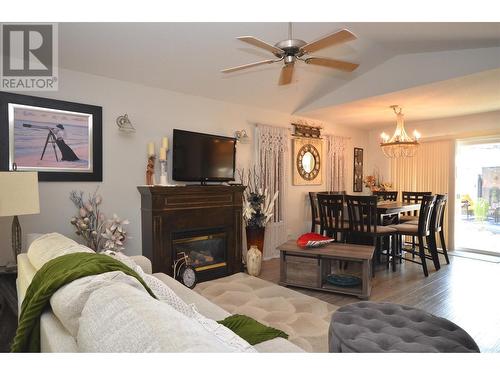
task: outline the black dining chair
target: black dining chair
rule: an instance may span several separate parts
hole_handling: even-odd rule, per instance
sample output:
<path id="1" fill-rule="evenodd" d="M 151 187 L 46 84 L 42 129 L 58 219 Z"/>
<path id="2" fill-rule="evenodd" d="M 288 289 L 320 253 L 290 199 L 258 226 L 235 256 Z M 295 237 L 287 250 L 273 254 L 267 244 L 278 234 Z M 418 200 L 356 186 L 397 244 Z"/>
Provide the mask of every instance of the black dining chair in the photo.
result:
<path id="1" fill-rule="evenodd" d="M 425 276 L 428 277 L 428 270 L 426 260 L 431 258 L 437 271 L 439 268 L 437 254 L 431 251 L 431 255 L 427 255 L 425 251 L 424 238 L 428 246 L 430 242 L 429 236 L 430 237 L 432 233 L 431 228 L 431 216 L 435 205 L 436 197 L 431 195 L 428 195 L 423 197 L 419 211 L 420 213 L 417 226 L 409 223 L 405 223 L 392 226 L 389 227 L 397 231 L 397 245 L 391 249 L 395 252 L 392 255 L 392 268 L 394 272 L 396 269 L 396 258 L 404 259 L 404 253 L 409 252 L 419 257 L 420 261 L 413 259 L 406 259 L 404 260 L 422 265 L 423 271 Z M 404 236 L 418 237 L 418 251 L 413 249 L 409 250 L 404 248 L 402 238 Z"/>
<path id="2" fill-rule="evenodd" d="M 373 195 L 377 196 L 378 200 L 383 201 L 397 201 L 398 193 L 398 191 L 375 191 L 374 190 Z"/>
<path id="3" fill-rule="evenodd" d="M 373 195 L 377 197 L 378 201 L 397 201 L 398 193 L 398 191 L 375 191 L 374 190 Z M 388 215 L 381 215 L 382 225 L 387 225 L 398 224 L 399 219 L 399 215 L 397 214 L 392 214 Z"/>
<path id="4" fill-rule="evenodd" d="M 420 204 L 424 196 L 432 195 L 432 192 L 416 192 L 402 191 L 402 202 L 410 204 Z M 419 209 L 412 212 L 403 212 L 399 218 L 399 223 L 404 223 L 414 221 L 419 219 L 418 214 L 419 216 Z M 411 240 L 412 251 L 414 255 L 416 252 L 416 237 L 412 236 Z"/>
<path id="5" fill-rule="evenodd" d="M 422 201 L 424 196 L 432 195 L 432 192 L 414 192 L 402 191 L 402 202 L 412 204 L 420 204 Z M 419 210 L 415 210 L 415 211 L 407 213 L 402 213 L 402 216 L 400 218 L 400 222 L 403 223 L 409 221 L 419 220 L 418 219 Z"/>
<path id="6" fill-rule="evenodd" d="M 444 255 L 447 264 L 450 264 L 449 257 L 448 258 L 447 248 L 445 240 L 444 226 L 444 222 L 446 206 L 448 199 L 447 195 L 441 195 L 440 209 L 436 216 L 435 231 L 435 235 L 439 234 L 441 246 L 441 252 L 437 245 L 437 241 L 434 236 L 434 240 L 436 243 L 436 251 L 439 253 Z"/>
<path id="7" fill-rule="evenodd" d="M 430 228 L 432 233 L 429 237 L 429 251 L 433 252 L 436 254 L 440 254 L 444 255 L 447 264 L 450 263 L 448 255 L 447 250 L 444 233 L 444 219 L 447 200 L 447 195 L 436 194 L 436 200 L 433 211 L 431 217 Z M 439 235 L 441 246 L 441 250 L 437 245 L 437 236 Z M 416 220 L 409 222 L 407 224 L 418 225 L 418 221 Z M 437 255 L 438 265 L 440 266 L 439 258 Z"/>
<path id="8" fill-rule="evenodd" d="M 318 193 L 317 196 L 320 221 L 320 233 L 329 237 L 333 238 L 337 241 L 341 242 L 345 242 L 345 237 L 346 233 L 349 229 L 344 217 L 344 195 L 338 194 L 328 194 Z"/>
<path id="9" fill-rule="evenodd" d="M 309 197 L 311 209 L 311 232 L 316 232 L 317 227 L 321 225 L 320 220 L 319 214 L 319 210 L 317 196 L 319 194 L 329 194 L 340 195 L 344 195 L 347 193 L 344 191 L 324 191 L 320 192 L 309 192 Z"/>
<path id="10" fill-rule="evenodd" d="M 372 241 L 375 246 L 375 257 L 380 264 L 380 259 L 383 239 L 389 239 L 389 247 L 395 247 L 395 236 L 398 231 L 389 226 L 385 226 L 379 225 L 379 217 L 377 209 L 377 196 L 362 196 L 346 195 L 345 198 L 349 220 L 349 231 L 347 237 L 347 241 L 353 243 L 363 243 L 367 238 Z M 391 251 L 387 251 L 387 268 L 389 265 L 389 258 Z"/>
<path id="11" fill-rule="evenodd" d="M 320 225 L 319 213 L 318 206 L 317 196 L 317 192 L 309 192 L 309 196 L 311 209 L 311 232 L 316 232 L 316 227 Z"/>

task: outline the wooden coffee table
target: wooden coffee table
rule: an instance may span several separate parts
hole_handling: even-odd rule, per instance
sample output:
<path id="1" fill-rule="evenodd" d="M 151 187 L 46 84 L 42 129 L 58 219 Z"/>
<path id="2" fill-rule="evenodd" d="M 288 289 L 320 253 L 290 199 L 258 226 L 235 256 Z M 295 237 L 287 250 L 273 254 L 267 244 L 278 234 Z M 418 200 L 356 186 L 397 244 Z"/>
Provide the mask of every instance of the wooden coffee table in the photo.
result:
<path id="1" fill-rule="evenodd" d="M 363 299 L 369 298 L 371 291 L 371 262 L 375 250 L 374 246 L 357 245 L 340 243 L 332 243 L 324 247 L 311 249 L 302 249 L 297 245 L 295 240 L 290 240 L 279 246 L 280 254 L 280 285 L 298 287 L 331 292 L 353 295 Z M 357 275 L 362 279 L 361 285 L 353 287 L 343 287 L 330 284 L 326 281 L 326 277 L 331 271 L 332 267 L 332 263 L 339 260 L 360 263 L 361 265 L 361 275 Z"/>

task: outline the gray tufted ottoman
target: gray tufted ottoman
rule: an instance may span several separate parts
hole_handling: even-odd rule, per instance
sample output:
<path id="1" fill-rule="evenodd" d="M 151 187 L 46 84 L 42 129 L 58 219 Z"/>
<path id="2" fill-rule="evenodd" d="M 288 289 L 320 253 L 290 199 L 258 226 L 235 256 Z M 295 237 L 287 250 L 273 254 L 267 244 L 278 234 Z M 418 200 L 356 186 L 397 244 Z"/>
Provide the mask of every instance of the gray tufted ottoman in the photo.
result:
<path id="1" fill-rule="evenodd" d="M 347 305 L 339 309 L 333 314 L 329 330 L 329 352 L 360 352 L 364 353 L 383 352 L 406 352 L 410 353 L 423 352 L 479 352 L 479 348 L 469 334 L 452 322 L 412 307 L 389 303 L 360 302 Z"/>

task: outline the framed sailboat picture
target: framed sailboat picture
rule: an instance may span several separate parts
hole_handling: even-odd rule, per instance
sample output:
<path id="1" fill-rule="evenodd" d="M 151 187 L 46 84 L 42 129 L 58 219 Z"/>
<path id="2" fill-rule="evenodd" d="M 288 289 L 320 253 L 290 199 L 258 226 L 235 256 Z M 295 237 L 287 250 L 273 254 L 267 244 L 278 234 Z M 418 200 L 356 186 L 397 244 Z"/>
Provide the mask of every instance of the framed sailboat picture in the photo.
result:
<path id="1" fill-rule="evenodd" d="M 39 171 L 39 181 L 102 181 L 102 107 L 43 98 L 0 92 L 0 170 Z"/>

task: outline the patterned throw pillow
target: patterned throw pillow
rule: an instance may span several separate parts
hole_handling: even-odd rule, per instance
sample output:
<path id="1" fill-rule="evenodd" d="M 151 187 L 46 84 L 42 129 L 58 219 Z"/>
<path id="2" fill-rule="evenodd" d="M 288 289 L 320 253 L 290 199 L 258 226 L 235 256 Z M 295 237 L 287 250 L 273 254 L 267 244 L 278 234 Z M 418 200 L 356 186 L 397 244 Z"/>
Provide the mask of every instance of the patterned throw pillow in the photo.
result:
<path id="1" fill-rule="evenodd" d="M 330 243 L 335 242 L 335 239 L 328 237 L 315 233 L 308 233 L 301 235 L 297 240 L 297 244 L 299 247 L 306 248 L 315 248 L 325 246 Z"/>

